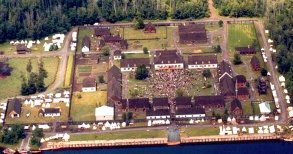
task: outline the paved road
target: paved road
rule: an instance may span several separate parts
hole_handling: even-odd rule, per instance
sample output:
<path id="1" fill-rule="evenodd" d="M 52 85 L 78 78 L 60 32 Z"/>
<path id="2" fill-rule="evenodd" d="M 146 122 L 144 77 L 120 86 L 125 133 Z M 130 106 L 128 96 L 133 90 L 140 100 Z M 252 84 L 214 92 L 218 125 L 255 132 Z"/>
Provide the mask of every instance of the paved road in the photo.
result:
<path id="1" fill-rule="evenodd" d="M 275 90 L 276 88 L 277 95 L 279 99 L 279 103 L 281 111 L 281 115 L 280 120 L 282 122 L 286 122 L 288 118 L 287 116 L 286 105 L 284 94 L 280 83 L 277 76 L 276 75 L 274 64 L 273 65 L 271 53 L 269 49 L 270 47 L 267 41 L 268 40 L 265 35 L 263 22 L 259 21 L 255 22 L 256 27 L 257 27 L 259 32 L 260 32 L 264 46 L 265 52 L 268 60 L 267 65 L 270 67 L 268 68 L 271 75 L 271 81 L 275 86 Z"/>

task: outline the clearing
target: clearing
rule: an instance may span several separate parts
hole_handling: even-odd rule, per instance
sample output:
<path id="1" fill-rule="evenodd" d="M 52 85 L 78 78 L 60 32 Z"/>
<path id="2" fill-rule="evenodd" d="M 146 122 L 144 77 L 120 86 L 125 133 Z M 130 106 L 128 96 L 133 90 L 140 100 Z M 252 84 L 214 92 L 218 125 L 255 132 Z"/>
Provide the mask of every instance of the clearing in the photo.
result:
<path id="1" fill-rule="evenodd" d="M 95 108 L 106 104 L 107 100 L 107 92 L 105 91 L 99 91 L 95 92 L 77 92 L 73 94 L 72 99 L 71 110 L 70 114 L 71 113 L 70 117 L 71 117 L 73 121 L 94 121 L 96 120 L 95 115 Z"/>

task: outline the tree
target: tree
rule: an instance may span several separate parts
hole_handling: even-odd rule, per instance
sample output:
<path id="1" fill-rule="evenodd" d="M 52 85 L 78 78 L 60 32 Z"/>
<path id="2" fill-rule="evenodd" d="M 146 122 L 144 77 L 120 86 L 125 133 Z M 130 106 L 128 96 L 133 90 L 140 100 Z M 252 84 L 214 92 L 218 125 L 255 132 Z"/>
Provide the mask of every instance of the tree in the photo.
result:
<path id="1" fill-rule="evenodd" d="M 121 59 L 125 59 L 126 57 L 124 53 L 121 54 Z"/>
<path id="2" fill-rule="evenodd" d="M 37 80 L 36 83 L 36 88 L 37 92 L 44 92 L 46 89 L 44 79 L 43 77 L 39 75 Z"/>
<path id="3" fill-rule="evenodd" d="M 263 76 L 267 76 L 268 72 L 265 68 L 262 68 L 261 71 L 261 75 Z"/>
<path id="4" fill-rule="evenodd" d="M 233 61 L 234 65 L 238 65 L 243 63 L 241 59 L 240 54 L 236 53 L 235 55 L 234 53 L 234 60 Z"/>
<path id="5" fill-rule="evenodd" d="M 222 50 L 220 45 L 215 46 L 213 48 L 214 52 L 220 53 Z"/>
<path id="6" fill-rule="evenodd" d="M 142 80 L 146 79 L 149 75 L 149 72 L 145 65 L 140 65 L 142 66 L 138 66 L 135 72 L 135 78 L 138 80 Z"/>
<path id="7" fill-rule="evenodd" d="M 47 78 L 48 77 L 48 73 L 44 68 L 43 60 L 41 59 L 38 66 L 39 66 L 39 76 L 41 76 L 43 78 Z"/>
<path id="8" fill-rule="evenodd" d="M 225 125 L 227 122 L 227 120 L 229 116 L 228 111 L 226 108 L 225 109 L 222 119 Z"/>
<path id="9" fill-rule="evenodd" d="M 40 141 L 42 137 L 44 137 L 43 129 L 39 128 L 35 128 L 37 129 L 33 130 L 32 134 L 31 143 L 33 145 L 39 147 L 41 146 L 41 142 Z"/>
<path id="10" fill-rule="evenodd" d="M 208 78 L 210 78 L 212 75 L 210 69 L 204 69 L 202 73 L 203 77 Z"/>
<path id="11" fill-rule="evenodd" d="M 28 95 L 29 95 L 29 90 L 26 79 L 22 73 L 21 77 L 22 81 L 21 86 L 21 91 L 20 89 L 21 95 L 25 95 L 23 96 Z"/>
<path id="12" fill-rule="evenodd" d="M 38 75 L 36 73 L 32 72 L 32 74 L 31 72 L 28 80 L 28 93 L 31 94 L 35 94 L 37 90 L 36 85 L 36 83 L 38 79 Z"/>
<path id="13" fill-rule="evenodd" d="M 130 93 L 131 97 L 137 97 L 139 93 L 140 92 L 136 89 L 132 89 L 134 90 L 129 90 L 129 95 Z"/>
<path id="14" fill-rule="evenodd" d="M 31 60 L 30 58 L 29 61 L 27 64 L 26 69 L 28 73 L 31 73 L 32 69 L 32 65 Z"/>
<path id="15" fill-rule="evenodd" d="M 148 54 L 149 52 L 148 53 L 148 48 L 147 47 L 143 47 L 143 50 L 144 54 Z"/>
<path id="16" fill-rule="evenodd" d="M 223 21 L 221 19 L 218 23 L 219 27 L 223 27 Z"/>
<path id="17" fill-rule="evenodd" d="M 145 25 L 144 24 L 144 23 L 143 19 L 139 17 L 139 19 L 138 17 L 135 21 L 135 29 L 143 29 Z"/>
<path id="18" fill-rule="evenodd" d="M 110 50 L 109 46 L 103 46 L 105 47 L 101 48 L 102 55 L 106 57 L 110 55 Z"/>
<path id="19" fill-rule="evenodd" d="M 97 77 L 99 78 L 98 79 L 99 83 L 105 83 L 104 76 L 102 75 Z"/>
<path id="20" fill-rule="evenodd" d="M 184 91 L 183 90 L 179 88 L 179 89 L 176 90 L 176 96 L 179 97 L 184 96 Z"/>
<path id="21" fill-rule="evenodd" d="M 18 143 L 19 140 L 25 137 L 24 130 L 23 126 L 16 124 L 18 125 L 12 125 L 10 129 L 4 129 L 3 136 L 3 143 L 8 144 L 13 144 Z"/>

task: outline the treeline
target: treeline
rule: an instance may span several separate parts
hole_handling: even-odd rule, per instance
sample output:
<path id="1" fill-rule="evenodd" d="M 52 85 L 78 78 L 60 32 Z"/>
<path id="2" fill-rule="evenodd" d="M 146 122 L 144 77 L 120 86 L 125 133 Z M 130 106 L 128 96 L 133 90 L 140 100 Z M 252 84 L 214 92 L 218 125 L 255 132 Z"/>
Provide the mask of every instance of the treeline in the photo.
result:
<path id="1" fill-rule="evenodd" d="M 62 33 L 68 31 L 71 26 L 87 24 L 92 24 L 99 21 L 101 19 L 111 22 L 122 21 L 122 20 L 131 21 L 136 17 L 140 17 L 144 19 L 165 19 L 169 18 L 178 19 L 192 18 L 196 19 L 208 16 L 208 11 L 207 0 L 0 0 L 0 43 L 8 40 L 29 38 L 38 39 L 60 31 Z"/>
<path id="2" fill-rule="evenodd" d="M 293 43 L 293 17 L 292 19 L 293 13 L 293 2 L 291 1 L 287 1 L 285 2 L 280 2 L 275 4 L 277 5 L 272 6 L 268 12 L 268 17 L 267 15 L 268 20 L 267 27 L 270 31 L 270 36 L 273 40 L 274 41 L 274 45 L 276 48 L 278 52 L 277 56 L 278 70 L 281 73 L 285 75 L 286 81 L 286 87 L 288 90 L 291 97 L 292 99 L 293 97 Z"/>
<path id="3" fill-rule="evenodd" d="M 213 0 L 214 4 L 215 7 L 219 10 L 219 14 L 223 16 L 240 17 L 258 17 L 263 16 L 266 9 L 266 6 L 267 0 Z"/>

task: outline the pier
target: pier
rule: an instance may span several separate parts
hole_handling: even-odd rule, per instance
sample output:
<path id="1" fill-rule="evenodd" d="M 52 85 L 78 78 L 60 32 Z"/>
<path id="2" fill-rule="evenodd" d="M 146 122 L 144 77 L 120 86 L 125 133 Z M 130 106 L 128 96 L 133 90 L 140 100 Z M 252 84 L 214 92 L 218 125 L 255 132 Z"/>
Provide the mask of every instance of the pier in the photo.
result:
<path id="1" fill-rule="evenodd" d="M 187 143 L 201 143 L 218 142 L 227 142 L 244 141 L 249 141 L 266 140 L 272 140 L 281 139 L 281 137 L 277 135 L 273 134 L 256 134 L 254 135 L 240 135 L 242 136 L 236 135 L 218 136 L 209 136 L 189 137 L 181 137 L 181 141 L 180 141 L 182 144 Z"/>

